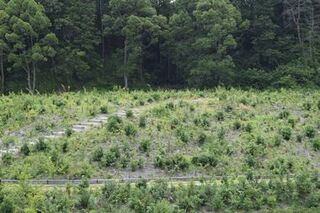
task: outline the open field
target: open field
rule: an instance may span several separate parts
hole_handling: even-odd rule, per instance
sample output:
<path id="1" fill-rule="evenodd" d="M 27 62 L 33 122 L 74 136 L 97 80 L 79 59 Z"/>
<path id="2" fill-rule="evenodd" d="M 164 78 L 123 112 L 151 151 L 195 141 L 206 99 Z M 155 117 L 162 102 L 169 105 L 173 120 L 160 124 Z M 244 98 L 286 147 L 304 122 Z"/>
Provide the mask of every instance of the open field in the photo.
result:
<path id="1" fill-rule="evenodd" d="M 211 91 L 134 91 L 130 92 L 119 90 L 107 92 L 89 91 L 91 92 L 65 93 L 58 95 L 9 95 L 0 98 L 0 111 L 1 157 L 0 178 L 16 180 L 74 180 L 78 181 L 86 178 L 90 180 L 104 179 L 121 180 L 138 180 L 136 186 L 131 186 L 135 193 L 147 194 L 155 200 L 151 187 L 164 187 L 159 181 L 169 178 L 182 178 L 191 182 L 182 185 L 177 182 L 162 195 L 163 203 L 157 204 L 174 208 L 167 212 L 188 211 L 214 211 L 226 207 L 236 210 L 259 209 L 263 207 L 285 207 L 294 205 L 306 207 L 318 207 L 320 199 L 320 186 L 319 182 L 320 166 L 320 93 L 316 91 L 288 90 L 259 92 L 219 88 Z M 73 185 L 75 198 L 84 190 L 97 200 L 102 198 L 96 194 L 105 193 L 111 186 L 114 194 L 124 192 L 130 184 L 117 184 L 110 182 L 100 190 Z M 44 196 L 51 192 L 65 194 L 63 189 L 51 189 L 45 192 L 37 192 Z M 0 186 L 0 192 L 9 188 L 15 188 L 19 191 L 25 181 L 18 186 Z M 143 187 L 143 180 L 157 180 L 153 186 Z M 181 201 L 183 194 L 196 196 L 189 201 Z M 126 203 L 125 200 L 110 204 L 106 209 Z M 221 203 L 210 199 L 221 196 Z M 127 195 L 118 197 L 131 197 L 133 192 L 129 190 Z M 234 196 L 246 200 L 234 201 Z M 228 196 L 223 194 L 224 189 L 230 192 Z M 244 192 L 244 197 L 240 197 L 239 190 Z M 134 211 L 141 212 L 137 209 L 125 206 Z M 196 178 L 197 182 L 202 184 L 190 183 Z M 260 199 L 257 207 L 251 203 L 258 203 L 256 199 Z M 210 178 L 220 180 L 218 184 Z M 172 194 L 173 200 L 168 199 Z M 197 204 L 196 199 L 201 199 Z M 196 202 L 195 206 L 190 204 Z"/>

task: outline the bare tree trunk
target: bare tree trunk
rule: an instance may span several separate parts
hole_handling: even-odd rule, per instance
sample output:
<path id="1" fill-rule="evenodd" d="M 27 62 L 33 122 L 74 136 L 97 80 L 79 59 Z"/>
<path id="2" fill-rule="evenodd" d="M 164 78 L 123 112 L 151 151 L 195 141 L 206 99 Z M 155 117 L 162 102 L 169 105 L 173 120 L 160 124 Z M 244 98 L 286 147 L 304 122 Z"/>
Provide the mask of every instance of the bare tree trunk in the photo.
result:
<path id="1" fill-rule="evenodd" d="M 3 50 L 1 50 L 0 53 L 0 67 L 1 75 L 0 73 L 1 83 L 1 92 L 4 93 L 5 85 L 4 86 L 5 80 L 4 69 L 3 54 Z"/>
<path id="2" fill-rule="evenodd" d="M 102 0 L 99 0 L 99 10 L 100 20 L 101 40 L 101 45 L 102 47 L 101 52 L 102 50 L 101 54 L 103 59 L 103 62 L 105 62 L 105 38 L 103 34 L 103 30 L 104 32 L 102 21 L 103 11 L 102 6 L 103 8 Z"/>
<path id="3" fill-rule="evenodd" d="M 309 45 L 310 59 L 313 60 L 313 46 L 314 34 L 315 22 L 314 7 L 312 3 L 311 4 L 311 15 L 310 20 L 311 18 L 310 34 Z"/>
<path id="4" fill-rule="evenodd" d="M 28 64 L 25 69 L 26 73 L 27 73 L 27 77 L 28 91 L 31 93 L 33 93 L 32 89 L 31 76 L 31 72 Z"/>
<path id="5" fill-rule="evenodd" d="M 34 61 L 32 64 L 32 82 L 33 80 L 32 87 L 32 92 L 34 92 L 36 87 L 36 65 Z"/>
<path id="6" fill-rule="evenodd" d="M 128 75 L 127 71 L 128 55 L 128 43 L 127 38 L 124 43 L 124 72 L 123 70 L 124 74 L 123 72 L 124 76 L 124 83 L 125 89 L 128 89 Z"/>

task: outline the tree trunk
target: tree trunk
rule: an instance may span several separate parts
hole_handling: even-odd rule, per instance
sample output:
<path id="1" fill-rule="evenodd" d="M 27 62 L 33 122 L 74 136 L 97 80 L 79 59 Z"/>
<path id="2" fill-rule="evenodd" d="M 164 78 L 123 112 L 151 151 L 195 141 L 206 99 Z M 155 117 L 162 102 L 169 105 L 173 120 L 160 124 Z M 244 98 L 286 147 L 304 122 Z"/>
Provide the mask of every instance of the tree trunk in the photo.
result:
<path id="1" fill-rule="evenodd" d="M 99 0 L 99 12 L 100 18 L 99 22 L 100 20 L 101 40 L 101 44 L 102 48 L 101 51 L 103 52 L 101 52 L 103 60 L 104 63 L 105 61 L 105 38 L 103 34 L 103 30 L 104 32 L 103 27 L 102 21 L 103 13 L 103 5 L 102 0 Z"/>
<path id="2" fill-rule="evenodd" d="M 128 55 L 128 43 L 127 38 L 124 43 L 124 68 L 123 73 L 124 71 L 123 75 L 124 73 L 124 83 L 125 89 L 128 89 L 128 75 L 127 71 Z"/>
<path id="3" fill-rule="evenodd" d="M 32 94 L 35 90 L 36 86 L 36 65 L 34 61 L 32 64 Z"/>
<path id="4" fill-rule="evenodd" d="M 28 90 L 30 93 L 33 93 L 32 89 L 31 76 L 31 72 L 28 64 L 27 67 L 25 69 L 27 74 L 27 78 Z"/>
<path id="5" fill-rule="evenodd" d="M 3 54 L 3 50 L 1 50 L 0 53 L 0 68 L 1 74 L 0 72 L 1 84 L 1 92 L 4 93 L 5 85 L 4 86 L 5 80 L 4 69 Z"/>

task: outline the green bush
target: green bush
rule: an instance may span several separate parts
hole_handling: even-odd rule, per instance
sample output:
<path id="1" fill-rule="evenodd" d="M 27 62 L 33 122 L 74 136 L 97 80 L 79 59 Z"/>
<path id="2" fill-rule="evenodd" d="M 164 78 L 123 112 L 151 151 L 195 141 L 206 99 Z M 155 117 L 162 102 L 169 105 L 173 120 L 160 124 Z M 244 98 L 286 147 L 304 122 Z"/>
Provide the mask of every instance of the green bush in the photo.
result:
<path id="1" fill-rule="evenodd" d="M 162 169 L 172 170 L 179 171 L 184 171 L 188 169 L 190 165 L 189 160 L 188 162 L 187 158 L 180 154 L 176 154 L 166 159 L 162 155 L 158 155 L 155 160 L 155 166 Z"/>
<path id="2" fill-rule="evenodd" d="M 294 128 L 296 124 L 296 120 L 292 118 L 290 118 L 289 117 L 288 122 L 291 126 L 293 128 Z"/>
<path id="3" fill-rule="evenodd" d="M 126 112 L 126 117 L 128 118 L 132 118 L 134 115 L 133 116 L 133 112 L 134 111 L 130 110 Z"/>
<path id="4" fill-rule="evenodd" d="M 116 116 L 112 116 L 108 118 L 107 127 L 108 131 L 111 132 L 115 133 L 120 131 L 122 126 L 122 119 L 120 117 Z"/>
<path id="5" fill-rule="evenodd" d="M 249 122 L 244 128 L 245 131 L 249 133 L 251 133 L 253 129 L 253 127 Z"/>
<path id="6" fill-rule="evenodd" d="M 135 136 L 137 134 L 137 130 L 135 126 L 132 124 L 127 124 L 124 129 L 125 131 L 126 136 Z"/>
<path id="7" fill-rule="evenodd" d="M 279 118 L 282 119 L 287 119 L 289 117 L 290 113 L 287 111 L 283 111 L 279 113 Z"/>
<path id="8" fill-rule="evenodd" d="M 108 112 L 108 107 L 106 106 L 101 106 L 100 108 L 100 112 L 103 114 L 107 114 Z"/>
<path id="9" fill-rule="evenodd" d="M 189 142 L 190 138 L 190 136 L 185 129 L 180 128 L 180 129 L 177 130 L 177 136 L 182 142 L 187 143 Z"/>
<path id="10" fill-rule="evenodd" d="M 36 143 L 35 146 L 35 150 L 39 152 L 47 151 L 48 147 L 46 142 L 45 142 L 43 138 L 39 138 Z"/>
<path id="11" fill-rule="evenodd" d="M 319 151 L 320 149 L 320 138 L 316 138 L 318 139 L 313 139 L 312 144 L 315 151 Z"/>
<path id="12" fill-rule="evenodd" d="M 312 126 L 307 126 L 305 129 L 305 136 L 307 136 L 309 138 L 314 138 L 315 137 L 316 131 Z"/>
<path id="13" fill-rule="evenodd" d="M 100 162 L 104 154 L 103 151 L 104 150 L 100 147 L 99 147 L 95 149 L 92 155 L 92 160 L 98 162 Z"/>
<path id="14" fill-rule="evenodd" d="M 201 133 L 198 138 L 198 141 L 199 145 L 203 145 L 207 140 L 207 135 L 205 133 Z"/>
<path id="15" fill-rule="evenodd" d="M 117 161 L 120 157 L 120 151 L 118 147 L 113 147 L 105 153 L 104 154 L 101 160 L 102 163 L 107 167 L 114 166 Z"/>
<path id="16" fill-rule="evenodd" d="M 2 155 L 1 160 L 2 158 L 2 163 L 6 166 L 8 166 L 12 164 L 14 160 L 13 156 L 11 154 L 7 153 L 6 153 Z"/>
<path id="17" fill-rule="evenodd" d="M 281 129 L 281 131 L 280 132 L 283 138 L 283 139 L 288 140 L 290 140 L 291 139 L 292 131 L 290 127 L 288 127 Z"/>
<path id="18" fill-rule="evenodd" d="M 241 122 L 237 120 L 238 121 L 234 121 L 233 125 L 233 129 L 236 130 L 242 129 L 241 128 Z"/>
<path id="19" fill-rule="evenodd" d="M 151 141 L 149 140 L 142 140 L 140 143 L 140 149 L 141 151 L 147 153 L 145 152 L 149 152 L 151 144 Z"/>
<path id="20" fill-rule="evenodd" d="M 209 154 L 201 154 L 201 155 L 193 157 L 192 159 L 192 163 L 195 165 L 204 167 L 206 166 L 210 166 L 214 167 L 216 166 L 218 162 L 216 158 L 213 155 Z"/>
<path id="21" fill-rule="evenodd" d="M 307 102 L 303 103 L 303 108 L 308 111 L 310 111 L 312 108 L 312 104 L 310 102 Z"/>
<path id="22" fill-rule="evenodd" d="M 141 128 L 145 128 L 146 126 L 146 118 L 143 116 L 139 118 L 139 127 Z"/>
<path id="23" fill-rule="evenodd" d="M 22 147 L 20 149 L 20 154 L 21 152 L 24 156 L 28 156 L 30 154 L 30 150 L 27 144 L 28 143 L 24 143 Z"/>
<path id="24" fill-rule="evenodd" d="M 278 147 L 280 146 L 282 141 L 281 137 L 277 136 L 273 137 L 273 146 Z"/>
<path id="25" fill-rule="evenodd" d="M 223 121 L 224 119 L 224 113 L 222 112 L 217 112 L 215 116 L 218 121 Z"/>

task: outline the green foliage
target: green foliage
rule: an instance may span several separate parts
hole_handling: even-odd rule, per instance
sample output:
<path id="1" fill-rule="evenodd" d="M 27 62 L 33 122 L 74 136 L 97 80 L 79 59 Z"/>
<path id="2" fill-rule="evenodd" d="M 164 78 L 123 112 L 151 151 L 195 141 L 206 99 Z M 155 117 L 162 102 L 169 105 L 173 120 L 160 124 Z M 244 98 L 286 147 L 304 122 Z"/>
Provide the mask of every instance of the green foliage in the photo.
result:
<path id="1" fill-rule="evenodd" d="M 95 149 L 92 155 L 92 160 L 95 161 L 100 162 L 103 156 L 104 155 L 103 150 L 101 147 L 97 147 L 99 148 Z"/>
<path id="2" fill-rule="evenodd" d="M 39 152 L 42 152 L 47 151 L 48 147 L 46 142 L 45 142 L 44 138 L 39 138 L 35 145 L 35 150 Z"/>
<path id="3" fill-rule="evenodd" d="M 204 167 L 209 166 L 215 167 L 216 166 L 218 162 L 216 158 L 212 155 L 206 154 L 201 154 L 201 155 L 193 157 L 192 159 L 192 163 L 196 165 Z"/>
<path id="4" fill-rule="evenodd" d="M 284 127 L 286 128 L 282 128 L 280 131 L 281 135 L 282 135 L 283 139 L 288 140 L 292 139 L 291 138 L 292 133 L 292 129 L 289 127 Z"/>
<path id="5" fill-rule="evenodd" d="M 150 151 L 151 141 L 149 140 L 142 140 L 140 143 L 140 147 L 139 147 L 141 151 L 146 152 L 146 153 Z"/>
<path id="6" fill-rule="evenodd" d="M 309 138 L 314 138 L 316 133 L 316 130 L 311 126 L 306 126 L 304 132 L 305 130 L 305 135 Z"/>
<path id="7" fill-rule="evenodd" d="M 314 150 L 319 151 L 320 149 L 320 139 L 318 138 L 315 139 L 314 140 L 313 138 L 312 143 Z"/>
<path id="8" fill-rule="evenodd" d="M 108 122 L 107 125 L 108 131 L 115 133 L 115 132 L 119 132 L 121 129 L 122 123 L 122 119 L 120 117 L 116 116 L 111 116 L 113 117 L 108 118 Z"/>
<path id="9" fill-rule="evenodd" d="M 30 154 L 30 150 L 27 144 L 25 143 L 24 143 L 20 150 L 20 151 L 23 155 L 28 156 Z"/>
<path id="10" fill-rule="evenodd" d="M 133 124 L 130 124 L 126 125 L 124 129 L 125 131 L 126 136 L 135 136 L 137 134 L 137 130 L 135 126 Z"/>

